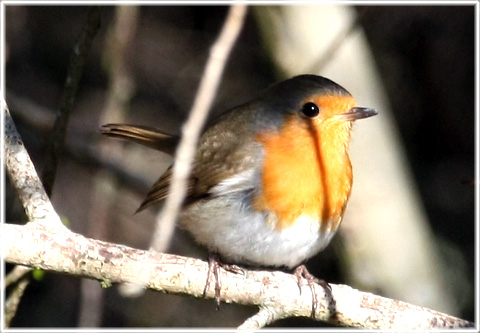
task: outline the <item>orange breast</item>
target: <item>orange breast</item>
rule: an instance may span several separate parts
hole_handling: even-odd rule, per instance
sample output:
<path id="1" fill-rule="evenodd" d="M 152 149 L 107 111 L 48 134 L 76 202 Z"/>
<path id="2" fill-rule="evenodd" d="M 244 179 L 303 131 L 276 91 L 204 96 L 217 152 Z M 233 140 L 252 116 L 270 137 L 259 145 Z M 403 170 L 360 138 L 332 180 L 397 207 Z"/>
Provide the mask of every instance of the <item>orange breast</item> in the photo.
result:
<path id="1" fill-rule="evenodd" d="M 352 180 L 352 172 L 347 150 L 350 136 L 350 124 L 322 119 L 310 119 L 290 114 L 285 120 L 284 126 L 278 131 L 259 134 L 256 138 L 264 147 L 265 159 L 262 168 L 262 190 L 254 200 L 253 205 L 258 210 L 274 212 L 277 218 L 275 227 L 280 230 L 291 225 L 302 215 L 317 219 L 324 225 L 328 222 L 333 224 L 329 227 L 334 230 L 340 221 L 351 190 Z M 314 101 L 323 106 L 322 109 L 328 117 L 328 106 L 333 103 L 334 107 L 339 108 L 333 101 L 323 99 Z M 349 106 L 353 100 L 348 99 Z"/>

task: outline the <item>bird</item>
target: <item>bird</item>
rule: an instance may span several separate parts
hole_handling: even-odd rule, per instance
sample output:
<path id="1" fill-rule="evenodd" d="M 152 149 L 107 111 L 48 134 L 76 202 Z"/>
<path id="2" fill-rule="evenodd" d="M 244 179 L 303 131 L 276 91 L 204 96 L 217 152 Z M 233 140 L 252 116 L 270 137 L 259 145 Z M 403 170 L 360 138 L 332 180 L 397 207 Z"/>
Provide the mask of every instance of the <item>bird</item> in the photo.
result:
<path id="1" fill-rule="evenodd" d="M 272 84 L 248 102 L 232 108 L 215 118 L 205 127 L 199 140 L 187 188 L 187 193 L 178 222 L 179 227 L 190 232 L 194 240 L 219 256 L 223 262 L 249 266 L 293 269 L 302 266 L 310 258 L 325 248 L 330 242 L 340 226 L 352 188 L 352 167 L 348 152 L 351 135 L 352 124 L 357 120 L 373 116 L 378 113 L 374 108 L 359 107 L 353 96 L 343 87 L 327 78 L 311 74 L 303 74 Z M 180 138 L 160 131 L 152 127 L 122 124 L 106 124 L 100 129 L 104 135 L 133 141 L 173 155 Z M 154 184 L 137 211 L 162 202 L 168 195 L 172 172 L 170 167 Z"/>

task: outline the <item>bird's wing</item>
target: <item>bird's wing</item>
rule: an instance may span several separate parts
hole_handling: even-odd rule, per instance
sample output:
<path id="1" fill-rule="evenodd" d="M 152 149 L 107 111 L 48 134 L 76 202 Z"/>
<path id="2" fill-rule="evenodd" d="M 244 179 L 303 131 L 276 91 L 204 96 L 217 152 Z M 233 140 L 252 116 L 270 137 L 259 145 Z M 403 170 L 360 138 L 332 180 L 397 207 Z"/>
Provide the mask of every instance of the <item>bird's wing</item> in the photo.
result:
<path id="1" fill-rule="evenodd" d="M 243 136 L 238 133 L 226 132 L 217 137 L 215 142 L 208 142 L 199 148 L 197 153 L 196 164 L 192 173 L 197 180 L 193 190 L 193 195 L 200 194 L 198 195 L 206 194 L 218 196 L 232 192 L 247 190 L 254 187 L 255 167 L 258 151 L 257 143 L 251 139 L 238 139 Z"/>
<path id="2" fill-rule="evenodd" d="M 161 177 L 153 184 L 148 193 L 146 197 L 139 207 L 136 212 L 140 212 L 151 205 L 158 203 L 162 201 L 167 197 L 169 190 L 170 183 L 172 178 L 172 167 L 169 167 Z M 187 197 L 191 195 L 195 182 L 195 178 L 191 176 L 188 181 L 187 186 Z"/>
<path id="3" fill-rule="evenodd" d="M 255 188 L 255 177 L 258 177 L 258 169 L 256 165 L 260 159 L 261 149 L 245 119 L 245 113 L 229 112 L 211 125 L 201 137 L 190 177 L 188 181 L 186 202 L 190 203 L 209 196 L 218 196 L 234 192 L 249 190 Z M 140 211 L 153 204 L 163 200 L 167 197 L 172 175 L 171 167 L 162 175 L 152 187 L 145 200 L 139 208 Z"/>
<path id="4" fill-rule="evenodd" d="M 224 134 L 221 145 L 214 145 L 215 148 L 208 149 L 208 153 L 206 153 L 201 144 L 197 153 L 195 163 L 187 184 L 187 202 L 192 203 L 199 199 L 211 196 L 218 196 L 233 192 L 248 190 L 254 188 L 255 167 L 255 142 L 249 140 L 241 142 L 237 139 L 227 139 L 228 134 Z M 153 204 L 161 202 L 167 197 L 172 176 L 172 166 L 154 183 L 137 212 L 142 210 Z"/>

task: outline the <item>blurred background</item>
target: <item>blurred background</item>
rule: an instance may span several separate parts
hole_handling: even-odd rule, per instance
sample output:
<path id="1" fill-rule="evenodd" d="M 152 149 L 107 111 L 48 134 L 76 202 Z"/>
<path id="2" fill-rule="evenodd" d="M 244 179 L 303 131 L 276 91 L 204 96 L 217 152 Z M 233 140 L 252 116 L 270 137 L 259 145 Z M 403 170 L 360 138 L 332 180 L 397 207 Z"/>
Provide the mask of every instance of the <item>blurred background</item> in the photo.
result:
<path id="1" fill-rule="evenodd" d="M 331 283 L 344 283 L 359 289 L 425 306 L 473 321 L 475 293 L 475 160 L 474 27 L 476 18 L 473 6 L 318 6 L 251 6 L 242 32 L 228 62 L 212 113 L 216 114 L 245 101 L 273 82 L 301 73 L 313 73 L 326 76 L 342 85 L 355 96 L 361 105 L 376 108 L 381 114 L 355 125 L 351 150 L 355 177 L 353 193 L 339 234 L 328 248 L 306 264 L 311 273 Z M 54 206 L 71 230 L 86 236 L 144 249 L 148 249 L 158 208 L 133 215 L 149 187 L 172 162 L 171 157 L 136 145 L 101 137 L 98 129 L 103 123 L 122 122 L 154 126 L 168 133 L 178 133 L 192 103 L 209 51 L 224 21 L 228 8 L 212 6 L 122 6 L 103 8 L 100 31 L 95 38 L 86 64 L 68 129 L 65 151 L 61 159 L 52 197 Z M 8 5 L 5 12 L 5 94 L 12 116 L 38 171 L 43 170 L 47 140 L 59 107 L 71 52 L 87 18 L 88 6 L 12 6 Z M 217 313 L 214 302 L 148 291 L 132 297 L 122 285 L 102 290 L 98 282 L 48 273 L 38 274 L 25 292 L 11 327 L 236 327 L 257 309 L 224 303 Z M 194 244 L 186 233 L 177 230 L 168 252 L 206 259 L 206 252 Z M 25 218 L 22 207 L 6 178 L 5 207 L 6 222 L 23 223 Z M 294 318 L 273 323 L 274 327 L 326 326 L 306 319 Z"/>

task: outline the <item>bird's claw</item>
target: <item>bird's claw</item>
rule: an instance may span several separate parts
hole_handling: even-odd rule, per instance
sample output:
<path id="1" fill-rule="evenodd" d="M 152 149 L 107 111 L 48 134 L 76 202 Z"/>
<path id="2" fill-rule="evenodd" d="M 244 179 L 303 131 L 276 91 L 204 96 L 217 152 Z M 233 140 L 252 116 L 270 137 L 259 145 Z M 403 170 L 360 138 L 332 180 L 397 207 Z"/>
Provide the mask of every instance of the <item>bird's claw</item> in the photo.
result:
<path id="1" fill-rule="evenodd" d="M 312 310 L 311 317 L 314 318 L 317 309 L 317 305 L 318 299 L 317 294 L 314 288 L 314 284 L 318 284 L 325 289 L 331 290 L 330 285 L 326 281 L 317 278 L 308 271 L 305 265 L 300 265 L 294 270 L 294 274 L 297 278 L 299 290 L 301 295 L 302 279 L 307 280 L 307 284 L 312 292 Z"/>

